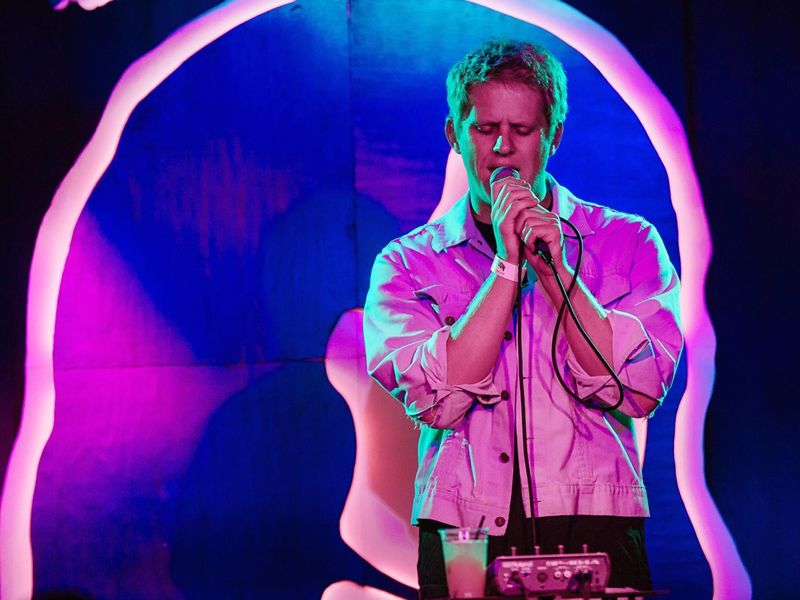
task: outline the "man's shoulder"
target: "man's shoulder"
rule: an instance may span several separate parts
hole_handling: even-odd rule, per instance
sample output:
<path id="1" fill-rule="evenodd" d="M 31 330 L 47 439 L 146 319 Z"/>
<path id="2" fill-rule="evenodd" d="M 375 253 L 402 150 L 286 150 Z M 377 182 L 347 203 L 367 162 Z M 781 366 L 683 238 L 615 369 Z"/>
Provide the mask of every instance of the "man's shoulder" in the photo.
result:
<path id="1" fill-rule="evenodd" d="M 437 252 L 440 248 L 445 231 L 445 220 L 447 216 L 446 214 L 419 226 L 404 234 L 394 238 L 387 243 L 381 251 L 380 255 L 414 253 L 419 253 L 429 255 Z"/>
<path id="2" fill-rule="evenodd" d="M 596 232 L 618 232 L 622 230 L 634 232 L 638 232 L 654 227 L 644 216 L 619 210 L 600 203 L 587 201 L 576 197 L 566 189 L 568 201 L 572 207 L 572 215 L 579 213 L 592 230 Z"/>
<path id="3" fill-rule="evenodd" d="M 603 226 L 611 225 L 630 226 L 638 229 L 646 227 L 652 226 L 643 216 L 633 213 L 629 213 L 605 205 L 576 198 L 574 198 L 576 210 L 582 210 L 588 221 Z"/>
<path id="4" fill-rule="evenodd" d="M 477 231 L 472 224 L 472 219 L 469 215 L 469 196 L 465 194 L 451 205 L 439 216 L 390 241 L 383 249 L 382 254 L 388 252 L 417 252 L 429 256 L 441 254 L 446 248 L 457 245 L 466 240 L 477 235 Z"/>
<path id="5" fill-rule="evenodd" d="M 568 203 L 570 215 L 566 217 L 577 226 L 584 238 L 585 243 L 596 256 L 602 256 L 604 262 L 627 264 L 653 251 L 661 264 L 670 264 L 670 259 L 657 228 L 644 217 L 640 215 L 619 210 L 597 203 L 584 201 L 569 193 Z"/>

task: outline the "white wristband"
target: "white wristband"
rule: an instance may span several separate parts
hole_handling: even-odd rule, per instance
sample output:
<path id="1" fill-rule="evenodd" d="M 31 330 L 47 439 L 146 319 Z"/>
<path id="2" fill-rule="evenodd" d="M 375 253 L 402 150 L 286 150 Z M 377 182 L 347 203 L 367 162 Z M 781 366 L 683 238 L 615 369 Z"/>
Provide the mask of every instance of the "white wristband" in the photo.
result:
<path id="1" fill-rule="evenodd" d="M 491 271 L 497 275 L 513 282 L 518 282 L 518 265 L 506 261 L 502 259 L 496 254 L 491 267 Z"/>

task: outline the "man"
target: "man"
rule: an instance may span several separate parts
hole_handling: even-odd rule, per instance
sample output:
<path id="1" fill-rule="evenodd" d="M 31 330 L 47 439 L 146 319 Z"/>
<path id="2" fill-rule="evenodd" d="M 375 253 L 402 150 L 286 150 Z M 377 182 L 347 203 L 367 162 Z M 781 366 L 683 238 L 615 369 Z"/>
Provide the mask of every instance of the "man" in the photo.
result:
<path id="1" fill-rule="evenodd" d="M 609 552 L 612 566 L 611 586 L 652 587 L 643 538 L 643 518 L 649 516 L 632 418 L 648 416 L 660 403 L 671 385 L 683 343 L 678 320 L 678 279 L 655 228 L 641 218 L 578 200 L 546 172 L 547 163 L 561 142 L 567 109 L 565 76 L 561 65 L 548 50 L 523 42 L 491 41 L 452 67 L 447 79 L 449 112 L 444 130 L 451 147 L 463 157 L 470 190 L 445 216 L 389 243 L 376 259 L 363 316 L 369 373 L 405 406 L 407 415 L 420 425 L 419 458 L 412 522 L 420 527 L 419 582 L 422 599 L 448 595 L 438 528 L 487 524 L 490 533 L 489 560 L 516 547 L 521 554 L 533 553 L 533 537 L 544 553 L 556 552 L 560 543 L 571 553 L 588 543 L 590 550 Z M 578 238 L 566 221 L 575 226 L 584 241 L 582 260 L 571 299 L 579 321 L 625 387 L 617 410 L 618 386 L 568 314 L 560 322 L 553 364 L 551 346 L 562 297 L 555 274 L 568 286 L 578 257 Z M 557 380 L 556 368 L 577 398 L 572 397 Z M 526 274 L 519 283 L 520 262 L 527 263 Z M 491 185 L 494 170 L 507 167 Z M 516 309 L 518 286 L 522 285 L 520 304 Z"/>

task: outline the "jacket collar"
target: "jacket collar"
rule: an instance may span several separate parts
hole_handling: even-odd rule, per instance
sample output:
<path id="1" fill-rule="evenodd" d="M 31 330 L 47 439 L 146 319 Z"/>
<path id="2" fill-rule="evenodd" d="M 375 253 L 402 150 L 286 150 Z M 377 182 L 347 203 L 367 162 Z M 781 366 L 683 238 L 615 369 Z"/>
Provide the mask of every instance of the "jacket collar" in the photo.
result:
<path id="1" fill-rule="evenodd" d="M 470 213 L 469 193 L 467 192 L 438 220 L 431 245 L 434 251 L 439 252 L 449 247 L 460 244 L 465 241 L 482 238 L 474 222 L 474 218 Z"/>
<path id="2" fill-rule="evenodd" d="M 575 226 L 582 237 L 593 234 L 594 230 L 588 221 L 586 208 L 580 202 L 568 189 L 560 185 L 548 174 L 551 187 L 553 202 L 553 211 L 557 213 L 561 219 L 566 219 Z M 565 237 L 576 238 L 575 232 L 567 225 L 562 222 L 562 232 Z"/>

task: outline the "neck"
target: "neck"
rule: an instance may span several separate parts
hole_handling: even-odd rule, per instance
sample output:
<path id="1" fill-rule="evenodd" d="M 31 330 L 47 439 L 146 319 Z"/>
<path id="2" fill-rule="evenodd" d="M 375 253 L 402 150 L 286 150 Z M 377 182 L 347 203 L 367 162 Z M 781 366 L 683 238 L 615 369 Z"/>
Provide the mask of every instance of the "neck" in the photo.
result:
<path id="1" fill-rule="evenodd" d="M 537 196 L 537 197 L 542 199 L 541 204 L 548 210 L 552 210 L 553 203 L 551 187 L 549 183 L 549 178 L 545 173 L 541 179 L 540 189 L 535 189 L 534 192 Z"/>

